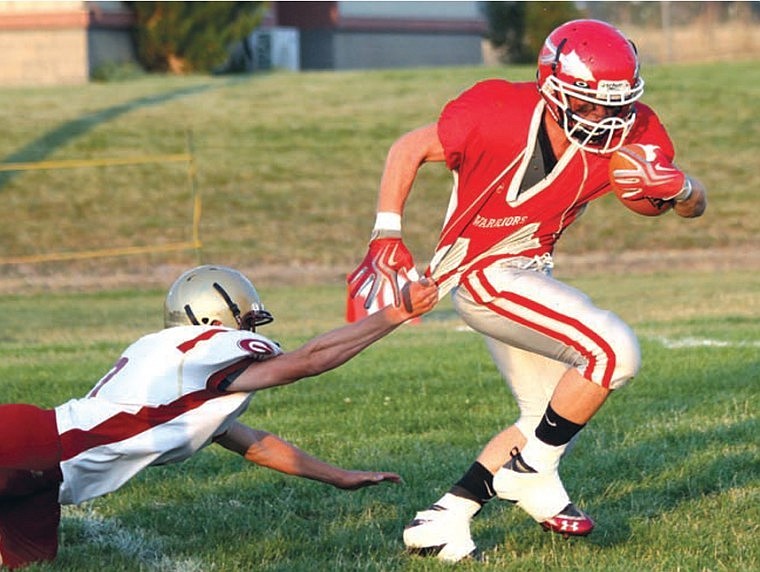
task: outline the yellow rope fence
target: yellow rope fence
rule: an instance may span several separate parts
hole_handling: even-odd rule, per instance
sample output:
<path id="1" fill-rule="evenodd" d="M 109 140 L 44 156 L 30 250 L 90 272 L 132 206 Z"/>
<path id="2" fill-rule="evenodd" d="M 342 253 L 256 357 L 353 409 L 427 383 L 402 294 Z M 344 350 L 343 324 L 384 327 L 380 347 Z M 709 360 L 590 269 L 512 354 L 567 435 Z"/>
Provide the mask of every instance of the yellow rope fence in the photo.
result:
<path id="1" fill-rule="evenodd" d="M 54 170 L 62 169 L 171 163 L 187 162 L 188 183 L 192 194 L 193 208 L 191 234 L 191 240 L 157 245 L 110 248 L 83 251 L 50 253 L 22 256 L 0 257 L 0 265 L 13 265 L 57 261 L 76 260 L 164 252 L 191 250 L 201 251 L 202 243 L 200 239 L 201 197 L 196 184 L 196 167 L 192 152 L 154 156 L 140 156 L 128 158 L 118 158 L 63 160 L 32 162 L 0 163 L 0 172 Z"/>

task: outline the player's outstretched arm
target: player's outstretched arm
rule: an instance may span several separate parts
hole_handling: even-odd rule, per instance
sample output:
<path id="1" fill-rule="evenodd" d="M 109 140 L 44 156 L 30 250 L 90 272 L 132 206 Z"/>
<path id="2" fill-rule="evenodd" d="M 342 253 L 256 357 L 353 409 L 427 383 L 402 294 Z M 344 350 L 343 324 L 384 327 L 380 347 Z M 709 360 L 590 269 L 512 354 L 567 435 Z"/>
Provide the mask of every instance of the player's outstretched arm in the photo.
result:
<path id="1" fill-rule="evenodd" d="M 215 440 L 222 446 L 245 457 L 249 461 L 261 466 L 287 474 L 323 482 L 342 489 L 353 490 L 378 484 L 384 481 L 399 483 L 401 478 L 398 474 L 380 471 L 365 471 L 344 469 L 313 457 L 294 445 L 271 433 L 249 427 L 239 422 L 235 422 L 226 433 Z"/>
<path id="2" fill-rule="evenodd" d="M 318 336 L 294 351 L 282 354 L 266 361 L 253 363 L 229 385 L 228 391 L 252 391 L 290 383 L 302 378 L 314 376 L 335 368 L 346 362 L 376 341 L 389 334 L 404 322 L 430 311 L 438 301 L 437 288 L 433 282 L 423 278 L 419 281 L 407 283 L 401 291 L 401 302 L 399 306 L 390 305 L 360 320 Z"/>

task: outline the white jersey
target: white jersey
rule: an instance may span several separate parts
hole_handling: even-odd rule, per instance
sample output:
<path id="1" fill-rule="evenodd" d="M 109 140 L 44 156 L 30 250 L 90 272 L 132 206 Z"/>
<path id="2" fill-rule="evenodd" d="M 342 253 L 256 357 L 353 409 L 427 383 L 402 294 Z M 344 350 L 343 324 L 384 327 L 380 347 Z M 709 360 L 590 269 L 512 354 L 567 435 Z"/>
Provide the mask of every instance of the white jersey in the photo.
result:
<path id="1" fill-rule="evenodd" d="M 183 461 L 224 433 L 236 418 L 244 412 L 252 396 L 246 392 L 225 392 L 226 386 L 253 361 L 266 360 L 282 352 L 273 341 L 254 333 L 219 327 L 184 326 L 166 329 L 143 337 L 127 348 L 112 368 L 84 398 L 71 400 L 55 408 L 62 452 L 61 468 L 63 476 L 59 497 L 61 504 L 76 504 L 116 490 L 146 466 Z"/>

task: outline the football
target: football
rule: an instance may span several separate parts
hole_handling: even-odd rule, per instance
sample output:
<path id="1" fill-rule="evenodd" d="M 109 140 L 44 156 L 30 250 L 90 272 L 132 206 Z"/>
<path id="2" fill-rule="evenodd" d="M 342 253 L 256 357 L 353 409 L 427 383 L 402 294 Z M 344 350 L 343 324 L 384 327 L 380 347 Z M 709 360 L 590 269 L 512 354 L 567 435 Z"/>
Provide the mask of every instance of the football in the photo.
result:
<path id="1" fill-rule="evenodd" d="M 647 162 L 646 153 L 642 145 L 636 144 L 630 144 L 622 147 L 611 155 L 608 170 L 611 187 L 619 201 L 630 210 L 645 216 L 659 216 L 672 208 L 672 202 L 649 198 L 627 199 L 620 188 L 616 186 L 615 182 L 618 177 L 631 175 L 635 177 L 640 169 L 640 165 Z"/>

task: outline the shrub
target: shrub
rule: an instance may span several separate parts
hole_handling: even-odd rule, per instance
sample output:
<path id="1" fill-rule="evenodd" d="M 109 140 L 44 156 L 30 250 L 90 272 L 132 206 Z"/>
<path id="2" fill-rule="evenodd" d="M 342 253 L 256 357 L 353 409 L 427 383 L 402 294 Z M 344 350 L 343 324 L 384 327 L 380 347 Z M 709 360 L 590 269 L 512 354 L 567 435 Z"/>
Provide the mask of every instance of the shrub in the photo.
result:
<path id="1" fill-rule="evenodd" d="M 259 23 L 263 15 L 264 2 L 161 2 L 146 1 L 130 3 L 136 17 L 135 38 L 138 59 L 146 71 L 179 73 L 208 72 L 225 63 L 230 46 L 248 36 Z"/>

